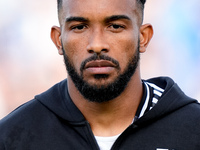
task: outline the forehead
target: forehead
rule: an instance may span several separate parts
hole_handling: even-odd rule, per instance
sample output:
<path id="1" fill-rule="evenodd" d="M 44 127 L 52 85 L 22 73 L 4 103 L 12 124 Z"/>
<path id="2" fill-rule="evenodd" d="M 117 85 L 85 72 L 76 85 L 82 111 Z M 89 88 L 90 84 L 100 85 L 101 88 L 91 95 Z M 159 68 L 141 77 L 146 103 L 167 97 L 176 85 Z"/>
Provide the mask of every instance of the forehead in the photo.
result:
<path id="1" fill-rule="evenodd" d="M 138 12 L 137 4 L 136 0 L 63 0 L 62 9 L 62 19 L 73 16 L 78 16 L 99 18 L 103 18 L 108 16 L 117 15 L 122 15 L 135 16 Z"/>

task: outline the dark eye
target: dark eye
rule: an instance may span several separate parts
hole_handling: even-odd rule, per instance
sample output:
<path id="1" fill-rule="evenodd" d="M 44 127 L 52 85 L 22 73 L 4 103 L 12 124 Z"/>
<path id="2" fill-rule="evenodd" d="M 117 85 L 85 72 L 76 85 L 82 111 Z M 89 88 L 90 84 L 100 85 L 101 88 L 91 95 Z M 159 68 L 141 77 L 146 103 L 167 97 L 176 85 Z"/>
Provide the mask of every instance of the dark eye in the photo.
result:
<path id="1" fill-rule="evenodd" d="M 122 27 L 122 26 L 115 24 L 114 24 L 111 26 L 115 29 L 118 29 Z"/>
<path id="2" fill-rule="evenodd" d="M 116 24 L 112 24 L 109 26 L 109 30 L 113 32 L 120 32 L 124 30 L 126 28 L 122 25 Z"/>
<path id="3" fill-rule="evenodd" d="M 85 26 L 83 25 L 79 25 L 75 27 L 72 28 L 75 29 L 81 30 L 85 28 Z"/>
<path id="4" fill-rule="evenodd" d="M 71 31 L 72 30 L 76 32 L 79 32 L 84 31 L 85 28 L 86 30 L 87 26 L 83 24 L 80 25 L 76 25 L 71 27 Z"/>

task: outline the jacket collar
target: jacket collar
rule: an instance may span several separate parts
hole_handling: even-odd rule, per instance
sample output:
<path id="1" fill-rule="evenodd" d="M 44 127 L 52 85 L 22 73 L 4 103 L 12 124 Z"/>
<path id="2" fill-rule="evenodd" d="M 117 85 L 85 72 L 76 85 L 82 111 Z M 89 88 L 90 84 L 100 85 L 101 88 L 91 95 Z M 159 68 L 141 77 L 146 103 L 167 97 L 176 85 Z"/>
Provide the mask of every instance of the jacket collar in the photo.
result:
<path id="1" fill-rule="evenodd" d="M 84 122 L 85 120 L 84 116 L 82 114 L 72 101 L 69 95 L 67 87 L 67 79 L 66 79 L 55 85 L 51 88 L 45 92 L 41 94 L 36 96 L 35 99 L 37 99 L 39 101 L 54 113 L 58 116 L 67 121 L 73 123 L 77 123 Z"/>

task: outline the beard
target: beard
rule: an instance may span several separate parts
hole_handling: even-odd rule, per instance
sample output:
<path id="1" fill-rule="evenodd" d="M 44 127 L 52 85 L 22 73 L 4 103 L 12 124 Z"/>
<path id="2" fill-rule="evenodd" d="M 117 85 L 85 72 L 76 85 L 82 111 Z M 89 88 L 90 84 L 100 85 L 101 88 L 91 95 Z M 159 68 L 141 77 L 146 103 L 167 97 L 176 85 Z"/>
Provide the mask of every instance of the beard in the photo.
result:
<path id="1" fill-rule="evenodd" d="M 81 73 L 81 75 L 78 74 L 73 65 L 70 61 L 69 57 L 66 54 L 64 49 L 63 47 L 64 60 L 65 64 L 68 74 L 71 78 L 75 86 L 85 99 L 86 99 L 91 102 L 95 102 L 100 103 L 107 102 L 117 97 L 124 91 L 127 86 L 128 83 L 135 72 L 137 68 L 140 59 L 139 48 L 139 43 L 136 52 L 131 58 L 128 63 L 127 66 L 124 71 L 120 75 L 118 72 L 118 77 L 112 82 L 105 85 L 92 85 L 85 81 L 83 75 L 83 69 L 86 63 L 90 61 L 101 60 L 106 60 L 110 61 L 116 65 L 116 68 L 119 72 L 120 68 L 119 63 L 114 59 L 108 56 L 95 54 L 89 58 L 82 62 L 80 69 Z M 95 80 L 101 80 L 105 79 L 109 77 L 109 75 L 105 75 L 101 74 L 99 75 L 94 75 Z"/>

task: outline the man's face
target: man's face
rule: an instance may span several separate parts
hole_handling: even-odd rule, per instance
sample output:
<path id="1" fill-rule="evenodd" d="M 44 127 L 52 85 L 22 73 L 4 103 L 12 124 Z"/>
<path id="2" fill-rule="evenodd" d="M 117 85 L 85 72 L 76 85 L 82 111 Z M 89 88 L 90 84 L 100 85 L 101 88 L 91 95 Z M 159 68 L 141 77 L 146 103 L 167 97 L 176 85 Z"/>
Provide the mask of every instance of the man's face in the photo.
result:
<path id="1" fill-rule="evenodd" d="M 139 59 L 139 17 L 136 1 L 132 0 L 75 0 L 63 0 L 63 8 L 60 15 L 62 19 L 60 20 L 61 24 L 61 34 L 62 48 L 64 52 L 66 66 L 69 74 L 74 83 L 82 95 L 87 99 L 100 102 L 107 101 L 116 97 L 124 90 L 130 79 L 136 70 Z M 103 98 L 98 98 L 99 96 Z"/>

